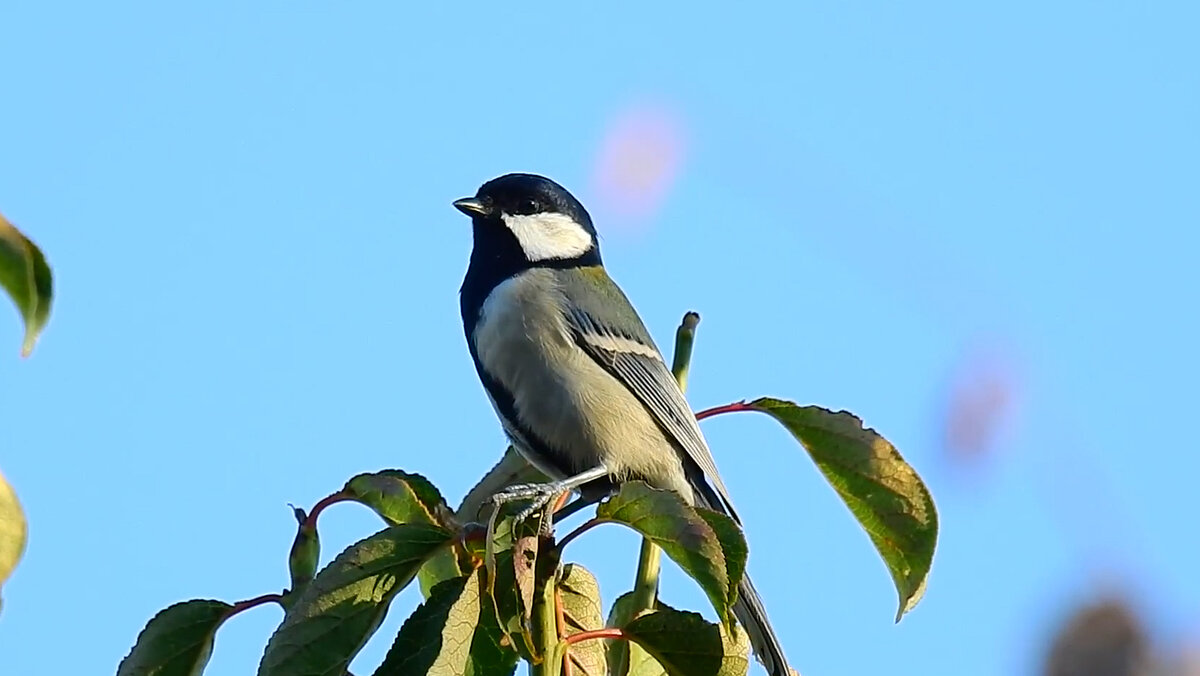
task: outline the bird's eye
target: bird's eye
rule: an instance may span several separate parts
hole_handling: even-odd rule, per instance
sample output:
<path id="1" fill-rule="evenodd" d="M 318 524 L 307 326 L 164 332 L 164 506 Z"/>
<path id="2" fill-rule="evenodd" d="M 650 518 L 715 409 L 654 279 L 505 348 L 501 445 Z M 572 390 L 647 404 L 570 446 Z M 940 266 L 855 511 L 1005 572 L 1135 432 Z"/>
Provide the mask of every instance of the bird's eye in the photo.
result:
<path id="1" fill-rule="evenodd" d="M 535 214 L 538 210 L 538 205 L 536 200 L 532 199 L 525 199 L 521 204 L 521 212 L 527 214 Z"/>

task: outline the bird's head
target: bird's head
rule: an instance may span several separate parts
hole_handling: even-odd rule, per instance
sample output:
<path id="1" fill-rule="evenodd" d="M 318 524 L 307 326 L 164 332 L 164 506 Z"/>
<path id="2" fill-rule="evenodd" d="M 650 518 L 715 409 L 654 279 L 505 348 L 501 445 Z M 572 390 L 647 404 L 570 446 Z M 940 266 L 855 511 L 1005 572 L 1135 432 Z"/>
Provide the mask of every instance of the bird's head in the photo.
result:
<path id="1" fill-rule="evenodd" d="M 476 254 L 510 265 L 523 262 L 526 267 L 577 265 L 597 265 L 601 263 L 596 233 L 590 217 L 583 205 L 568 191 L 556 182 L 539 175 L 515 173 L 496 178 L 482 185 L 474 197 L 459 199 L 453 205 L 472 219 Z"/>

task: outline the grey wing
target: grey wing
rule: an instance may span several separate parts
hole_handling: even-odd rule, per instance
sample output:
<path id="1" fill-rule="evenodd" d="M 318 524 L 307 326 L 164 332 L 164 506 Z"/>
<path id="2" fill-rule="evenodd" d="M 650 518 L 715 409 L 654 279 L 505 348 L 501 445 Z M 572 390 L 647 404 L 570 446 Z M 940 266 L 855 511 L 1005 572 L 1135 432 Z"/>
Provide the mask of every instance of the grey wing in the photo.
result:
<path id="1" fill-rule="evenodd" d="M 714 459 L 701 433 L 693 413 L 656 347 L 648 337 L 621 335 L 582 310 L 576 308 L 568 312 L 568 323 L 575 334 L 575 339 L 584 351 L 628 388 L 652 414 L 660 426 L 699 468 L 716 491 L 728 514 L 740 523 L 726 488 L 717 470 Z"/>

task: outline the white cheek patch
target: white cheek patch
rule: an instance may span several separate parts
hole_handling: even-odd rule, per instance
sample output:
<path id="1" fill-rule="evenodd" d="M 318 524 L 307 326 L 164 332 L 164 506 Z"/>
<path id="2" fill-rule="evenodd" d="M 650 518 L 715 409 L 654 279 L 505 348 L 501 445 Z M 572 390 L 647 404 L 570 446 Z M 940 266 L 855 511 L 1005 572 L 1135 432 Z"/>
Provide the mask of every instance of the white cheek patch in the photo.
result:
<path id="1" fill-rule="evenodd" d="M 501 215 L 503 222 L 515 235 L 529 262 L 557 259 L 567 260 L 581 256 L 593 247 L 592 236 L 578 223 L 568 216 L 562 214 L 550 213 L 527 215 L 511 215 L 506 213 Z"/>

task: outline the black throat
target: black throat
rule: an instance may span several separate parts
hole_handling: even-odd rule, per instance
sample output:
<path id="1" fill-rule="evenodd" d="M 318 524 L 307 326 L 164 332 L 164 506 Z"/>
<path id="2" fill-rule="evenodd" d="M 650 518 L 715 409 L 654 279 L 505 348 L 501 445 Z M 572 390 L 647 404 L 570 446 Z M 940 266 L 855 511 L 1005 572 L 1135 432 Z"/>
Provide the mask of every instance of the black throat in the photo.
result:
<path id="1" fill-rule="evenodd" d="M 541 268 L 564 269 L 598 265 L 602 263 L 598 247 L 593 247 L 581 256 L 569 259 L 550 259 L 532 262 L 528 260 L 516 237 L 507 227 L 480 219 L 473 219 L 473 237 L 474 243 L 467 271 L 460 289 L 460 303 L 463 322 L 469 340 L 483 304 L 491 291 L 505 281 L 527 270 Z"/>

